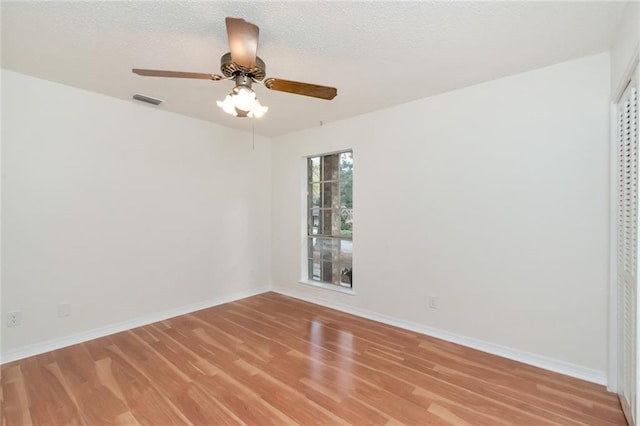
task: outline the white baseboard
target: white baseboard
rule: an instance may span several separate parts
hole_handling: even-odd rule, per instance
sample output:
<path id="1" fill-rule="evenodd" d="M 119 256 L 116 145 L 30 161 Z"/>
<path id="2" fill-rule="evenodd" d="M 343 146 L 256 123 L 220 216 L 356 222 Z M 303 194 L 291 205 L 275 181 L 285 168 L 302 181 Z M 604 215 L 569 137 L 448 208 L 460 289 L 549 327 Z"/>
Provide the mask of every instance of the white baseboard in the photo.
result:
<path id="1" fill-rule="evenodd" d="M 26 346 L 3 352 L 0 356 L 0 364 L 4 364 L 10 362 L 84 342 L 153 323 L 230 302 L 270 291 L 270 287 L 263 287 L 253 290 L 240 292 L 196 303 L 165 311 L 144 316 L 123 322 L 93 329 L 59 338 L 52 339 L 41 343 Z"/>
<path id="2" fill-rule="evenodd" d="M 606 385 L 607 381 L 605 372 L 590 369 L 562 361 L 456 334 L 363 309 L 342 304 L 311 296 L 305 293 L 278 287 L 273 288 L 263 287 L 255 290 L 240 292 L 162 312 L 148 315 L 120 323 L 94 329 L 3 352 L 0 356 L 0 364 L 6 363 L 80 343 L 193 312 L 266 292 L 271 291 L 368 319 L 391 325 L 458 344 L 523 363 L 602 385 Z"/>
<path id="3" fill-rule="evenodd" d="M 311 296 L 305 293 L 279 287 L 274 287 L 272 291 L 288 296 L 372 320 L 401 328 L 447 341 L 526 364 L 598 384 L 607 385 L 607 377 L 605 372 L 587 368 L 570 363 L 527 352 L 452 333 L 442 330 L 403 320 L 371 311 Z"/>

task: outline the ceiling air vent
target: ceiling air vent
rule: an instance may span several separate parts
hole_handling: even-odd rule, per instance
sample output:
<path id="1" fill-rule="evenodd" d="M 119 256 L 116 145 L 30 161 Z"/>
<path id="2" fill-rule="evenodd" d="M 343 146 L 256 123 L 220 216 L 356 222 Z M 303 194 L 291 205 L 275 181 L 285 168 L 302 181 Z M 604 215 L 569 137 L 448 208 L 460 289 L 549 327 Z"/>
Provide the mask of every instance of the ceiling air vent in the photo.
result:
<path id="1" fill-rule="evenodd" d="M 132 99 L 155 105 L 159 105 L 164 101 L 159 99 L 140 94 L 134 94 Z"/>

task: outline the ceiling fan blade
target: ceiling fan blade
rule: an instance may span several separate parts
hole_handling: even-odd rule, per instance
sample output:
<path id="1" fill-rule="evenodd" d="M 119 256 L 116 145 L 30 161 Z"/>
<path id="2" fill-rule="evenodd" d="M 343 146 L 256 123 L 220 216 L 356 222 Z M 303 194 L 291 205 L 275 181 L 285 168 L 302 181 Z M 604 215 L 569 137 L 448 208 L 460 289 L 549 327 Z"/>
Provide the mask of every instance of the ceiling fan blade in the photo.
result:
<path id="1" fill-rule="evenodd" d="M 226 24 L 232 61 L 238 65 L 245 68 L 252 69 L 255 65 L 257 52 L 259 32 L 259 28 L 255 25 L 239 18 L 226 17 Z"/>
<path id="2" fill-rule="evenodd" d="M 170 71 L 160 70 L 138 69 L 132 69 L 133 73 L 143 76 L 161 77 L 182 78 L 202 79 L 213 80 L 220 80 L 225 77 L 215 74 L 198 73 L 188 72 Z"/>
<path id="3" fill-rule="evenodd" d="M 329 100 L 333 99 L 337 94 L 337 89 L 333 87 L 323 86 L 312 84 L 279 79 L 271 78 L 267 78 L 264 82 L 264 84 L 268 89 L 302 95 L 324 99 Z"/>

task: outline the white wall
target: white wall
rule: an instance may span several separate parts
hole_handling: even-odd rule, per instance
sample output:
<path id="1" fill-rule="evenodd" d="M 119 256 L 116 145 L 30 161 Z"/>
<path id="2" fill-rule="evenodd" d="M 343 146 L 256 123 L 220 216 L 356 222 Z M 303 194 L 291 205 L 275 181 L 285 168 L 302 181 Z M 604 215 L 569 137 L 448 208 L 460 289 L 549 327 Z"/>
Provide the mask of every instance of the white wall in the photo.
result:
<path id="1" fill-rule="evenodd" d="M 250 134 L 120 100 L 7 71 L 2 71 L 2 226 L 3 230 L 2 311 L 23 310 L 23 323 L 20 327 L 3 328 L 2 351 L 5 356 L 26 347 L 133 320 L 238 295 L 259 291 L 270 286 L 270 140 L 257 136 L 254 152 Z M 71 303 L 72 316 L 58 319 L 57 308 L 60 302 Z"/>
<path id="2" fill-rule="evenodd" d="M 274 139 L 272 151 L 273 231 L 273 284 L 283 292 L 440 331 L 522 355 L 527 354 L 596 381 L 605 381 L 607 350 L 608 217 L 609 55 L 604 53 L 498 80 Z M 354 155 L 354 296 L 299 284 L 303 220 L 303 157 L 352 147 Z M 439 297 L 438 310 L 427 309 L 429 294 Z M 397 83 L 398 90 L 404 90 L 401 79 Z"/>
<path id="3" fill-rule="evenodd" d="M 272 148 L 269 139 L 257 137 L 256 150 L 252 152 L 250 134 L 7 71 L 2 71 L 2 238 L 2 311 L 23 310 L 23 325 L 2 330 L 3 353 L 199 303 L 262 289 L 271 281 L 282 290 L 419 325 L 564 363 L 604 376 L 606 357 L 609 55 L 601 54 L 510 77 L 278 138 Z M 301 285 L 303 156 L 349 148 L 355 150 L 355 295 L 351 296 Z M 57 305 L 65 300 L 72 304 L 72 316 L 57 318 Z M 428 295 L 439 296 L 439 310 L 427 309 Z"/>
<path id="4" fill-rule="evenodd" d="M 636 1 L 629 1 L 626 6 L 619 26 L 613 41 L 611 49 L 611 78 L 612 98 L 615 102 L 622 93 L 629 73 L 634 65 L 634 61 L 638 61 L 638 53 L 640 41 L 640 2 Z"/>

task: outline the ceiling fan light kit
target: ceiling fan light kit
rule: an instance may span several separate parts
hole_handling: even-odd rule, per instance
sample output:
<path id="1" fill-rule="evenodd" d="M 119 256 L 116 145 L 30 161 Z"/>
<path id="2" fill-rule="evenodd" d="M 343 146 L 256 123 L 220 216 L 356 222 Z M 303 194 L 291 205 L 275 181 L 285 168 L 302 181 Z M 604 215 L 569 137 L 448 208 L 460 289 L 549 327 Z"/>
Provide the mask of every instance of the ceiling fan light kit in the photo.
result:
<path id="1" fill-rule="evenodd" d="M 230 51 L 221 57 L 221 70 L 224 77 L 216 74 L 140 69 L 132 69 L 133 73 L 143 76 L 203 79 L 216 81 L 223 80 L 234 80 L 236 85 L 223 101 L 216 101 L 217 105 L 225 112 L 236 117 L 248 117 L 257 118 L 261 117 L 268 111 L 268 107 L 260 104 L 255 92 L 251 87 L 253 82 L 262 83 L 267 89 L 313 97 L 328 100 L 333 99 L 337 94 L 337 89 L 332 87 L 272 78 L 265 79 L 266 73 L 266 66 L 264 61 L 257 56 L 259 27 L 242 19 L 227 17 L 225 21 L 227 29 Z"/>
<path id="2" fill-rule="evenodd" d="M 245 116 L 259 118 L 263 116 L 268 110 L 268 106 L 262 106 L 257 98 L 256 94 L 251 87 L 252 79 L 246 75 L 236 75 L 236 85 L 230 94 L 222 101 L 216 101 L 217 105 L 225 112 L 231 115 L 241 117 Z"/>

